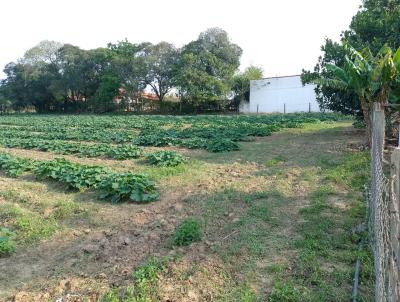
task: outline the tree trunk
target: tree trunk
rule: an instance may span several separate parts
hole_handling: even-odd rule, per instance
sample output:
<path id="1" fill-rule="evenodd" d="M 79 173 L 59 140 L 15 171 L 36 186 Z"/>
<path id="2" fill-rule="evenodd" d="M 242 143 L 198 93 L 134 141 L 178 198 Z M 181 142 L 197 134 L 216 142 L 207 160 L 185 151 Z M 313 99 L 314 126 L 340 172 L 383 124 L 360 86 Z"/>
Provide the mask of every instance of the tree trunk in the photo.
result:
<path id="1" fill-rule="evenodd" d="M 371 129 L 372 131 L 371 124 L 371 120 L 370 111 L 371 109 L 369 105 L 366 101 L 365 99 L 361 99 L 360 101 L 363 114 L 364 121 L 366 125 L 366 132 L 365 143 L 369 148 L 371 145 L 371 140 L 372 134 Z"/>

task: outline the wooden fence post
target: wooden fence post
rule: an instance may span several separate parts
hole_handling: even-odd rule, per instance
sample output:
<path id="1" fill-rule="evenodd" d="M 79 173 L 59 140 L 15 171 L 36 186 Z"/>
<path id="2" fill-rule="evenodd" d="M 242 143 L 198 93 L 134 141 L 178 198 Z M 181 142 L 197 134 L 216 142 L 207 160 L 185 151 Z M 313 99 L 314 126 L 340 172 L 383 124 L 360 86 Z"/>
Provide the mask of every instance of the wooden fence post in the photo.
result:
<path id="1" fill-rule="evenodd" d="M 382 169 L 383 149 L 385 125 L 385 117 L 384 112 L 379 103 L 375 103 L 372 109 L 372 131 L 371 160 L 371 193 L 370 208 L 372 215 L 371 219 L 374 238 L 374 255 L 375 277 L 375 302 L 386 302 L 386 288 L 387 290 L 385 279 L 386 274 L 385 270 L 387 260 L 385 256 L 385 230 L 383 225 L 382 208 L 384 203 L 383 196 L 383 182 L 384 182 Z"/>

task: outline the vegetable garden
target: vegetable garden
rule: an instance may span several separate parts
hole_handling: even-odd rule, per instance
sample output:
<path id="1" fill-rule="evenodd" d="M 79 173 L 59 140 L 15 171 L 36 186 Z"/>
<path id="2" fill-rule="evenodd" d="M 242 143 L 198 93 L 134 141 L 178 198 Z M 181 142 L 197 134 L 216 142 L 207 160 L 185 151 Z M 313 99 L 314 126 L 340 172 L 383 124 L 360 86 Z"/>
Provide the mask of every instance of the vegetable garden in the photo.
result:
<path id="1" fill-rule="evenodd" d="M 161 116 L 47 116 L 5 116 L 0 119 L 0 147 L 34 150 L 87 157 L 100 157 L 121 160 L 144 158 L 148 164 L 159 166 L 176 166 L 187 162 L 187 158 L 174 151 L 144 152 L 143 146 L 160 147 L 171 146 L 192 149 L 204 149 L 210 152 L 226 152 L 239 150 L 238 141 L 251 141 L 258 137 L 268 136 L 281 129 L 300 127 L 304 124 L 338 120 L 342 116 L 334 114 L 294 114 L 292 115 L 243 116 L 193 116 L 183 117 Z M 0 153 L 0 167 L 7 176 L 17 177 L 26 172 L 31 172 L 39 179 L 50 179 L 66 184 L 68 188 L 78 190 L 99 189 L 101 198 L 110 197 L 113 202 L 128 200 L 137 202 L 152 201 L 158 198 L 154 183 L 145 176 L 131 173 L 117 173 L 98 166 L 81 165 L 59 158 L 49 161 L 38 161 L 12 156 L 6 153 Z"/>
<path id="2" fill-rule="evenodd" d="M 212 298 L 216 301 L 278 301 L 327 301 L 347 301 L 354 255 L 359 253 L 352 228 L 363 219 L 362 195 L 359 186 L 365 176 L 367 157 L 362 153 L 347 154 L 346 144 L 360 141 L 359 134 L 343 116 L 331 113 L 311 114 L 214 116 L 40 115 L 16 115 L 0 116 L 0 270 L 5 272 L 0 278 L 0 299 L 23 293 L 39 301 L 61 297 L 67 301 L 74 294 L 90 301 L 161 301 L 165 300 L 180 301 L 195 294 L 199 302 Z M 369 298 L 370 276 L 366 270 L 360 278 L 366 284 L 363 296 Z M 372 258 L 366 254 L 361 258 L 367 268 Z M 325 272 L 322 265 L 335 267 Z"/>

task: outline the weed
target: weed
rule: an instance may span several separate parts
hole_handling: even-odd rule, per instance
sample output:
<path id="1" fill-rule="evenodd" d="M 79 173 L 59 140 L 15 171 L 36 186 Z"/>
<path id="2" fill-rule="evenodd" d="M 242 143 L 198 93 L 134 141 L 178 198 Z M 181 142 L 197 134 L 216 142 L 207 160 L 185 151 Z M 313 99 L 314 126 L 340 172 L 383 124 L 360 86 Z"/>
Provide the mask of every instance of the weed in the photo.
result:
<path id="1" fill-rule="evenodd" d="M 11 233 L 7 228 L 0 228 L 0 257 L 8 256 L 15 252 L 16 247 L 15 246 L 14 242 L 10 239 L 13 235 L 12 231 Z"/>
<path id="2" fill-rule="evenodd" d="M 290 280 L 284 281 L 277 280 L 275 282 L 268 300 L 270 302 L 299 302 L 304 301 L 302 297 L 302 294 L 299 288 L 296 287 L 294 283 Z"/>
<path id="3" fill-rule="evenodd" d="M 57 222 L 52 218 L 43 219 L 32 215 L 24 215 L 17 218 L 15 223 L 16 231 L 18 237 L 20 241 L 27 243 L 32 243 L 49 237 L 54 234 L 58 227 Z"/>
<path id="4" fill-rule="evenodd" d="M 193 218 L 189 218 L 185 220 L 184 220 L 176 230 L 172 238 L 172 240 L 175 245 L 182 246 L 188 245 L 196 241 L 200 241 L 201 239 L 200 223 L 197 219 Z"/>
<path id="5" fill-rule="evenodd" d="M 166 266 L 168 259 L 166 258 L 159 259 L 152 257 L 134 271 L 132 275 L 133 281 L 133 286 L 130 286 L 125 289 L 112 289 L 105 294 L 99 301 L 102 302 L 141 302 L 158 301 L 159 299 L 157 292 L 158 282 L 158 275 Z"/>

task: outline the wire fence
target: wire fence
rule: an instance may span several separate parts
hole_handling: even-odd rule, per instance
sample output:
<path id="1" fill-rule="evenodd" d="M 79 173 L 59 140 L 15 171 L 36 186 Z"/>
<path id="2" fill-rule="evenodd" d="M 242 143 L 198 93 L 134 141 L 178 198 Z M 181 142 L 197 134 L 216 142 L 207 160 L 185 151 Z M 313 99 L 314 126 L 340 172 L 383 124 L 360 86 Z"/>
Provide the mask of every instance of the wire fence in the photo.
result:
<path id="1" fill-rule="evenodd" d="M 375 301 L 380 302 L 389 302 L 400 301 L 399 262 L 399 232 L 400 228 L 399 209 L 399 189 L 400 149 L 396 149 L 392 152 L 389 165 L 385 165 L 383 154 L 384 150 L 385 126 L 385 115 L 384 111 L 379 104 L 375 104 L 372 114 L 372 131 L 371 154 L 371 184 L 368 207 L 369 213 L 369 230 L 371 237 L 370 241 L 374 256 L 375 276 Z"/>

